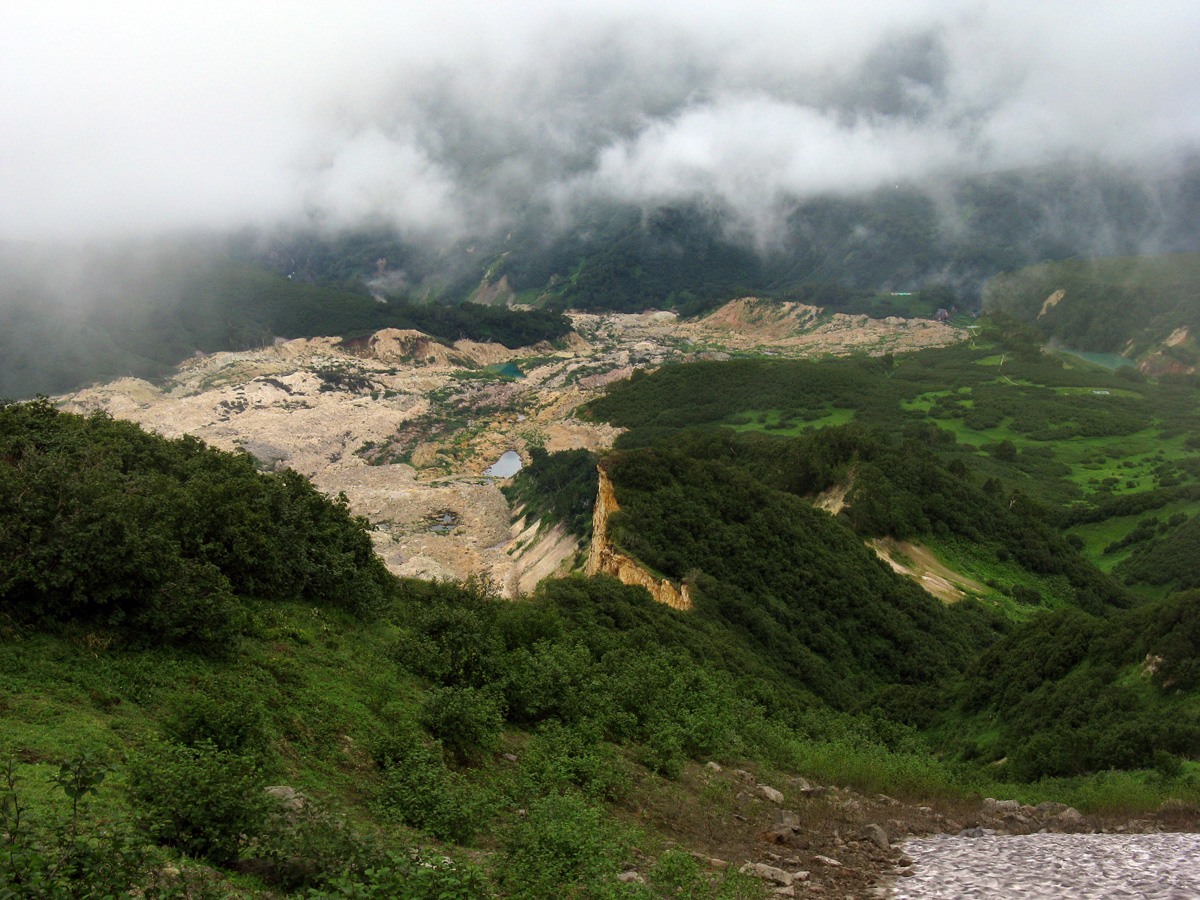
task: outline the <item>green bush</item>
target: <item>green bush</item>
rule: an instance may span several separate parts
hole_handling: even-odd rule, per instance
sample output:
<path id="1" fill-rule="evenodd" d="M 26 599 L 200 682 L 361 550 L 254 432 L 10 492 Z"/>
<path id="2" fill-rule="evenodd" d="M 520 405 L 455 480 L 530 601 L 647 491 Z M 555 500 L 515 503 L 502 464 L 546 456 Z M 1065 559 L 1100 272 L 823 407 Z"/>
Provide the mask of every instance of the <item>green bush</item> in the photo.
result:
<path id="1" fill-rule="evenodd" d="M 497 875 L 500 884 L 511 897 L 541 900 L 548 897 L 590 896 L 612 884 L 630 846 L 630 836 L 619 829 L 601 808 L 574 794 L 545 796 L 531 803 L 526 816 L 515 823 L 503 837 Z"/>
<path id="2" fill-rule="evenodd" d="M 70 802 L 69 812 L 36 816 L 23 798 L 18 764 L 11 757 L 0 768 L 0 899 L 41 898 L 48 900 L 98 900 L 129 894 L 139 887 L 146 898 L 159 896 L 157 889 L 146 890 L 146 877 L 158 860 L 144 842 L 125 822 L 81 817 L 89 798 L 97 794 L 109 768 L 86 754 L 63 764 L 58 774 L 52 778 Z"/>
<path id="3" fill-rule="evenodd" d="M 690 900 L 759 900 L 763 895 L 762 883 L 750 876 L 734 871 L 728 871 L 718 879 L 710 879 L 693 856 L 680 850 L 670 850 L 657 861 L 648 873 L 648 884 L 655 897 L 686 898 Z"/>
<path id="4" fill-rule="evenodd" d="M 347 873 L 333 878 L 328 885 L 320 889 L 310 889 L 305 896 L 309 900 L 487 900 L 492 894 L 482 873 L 473 866 L 438 856 L 390 854 L 386 860 L 361 872 Z"/>
<path id="5" fill-rule="evenodd" d="M 367 870 L 387 865 L 389 854 L 377 838 L 367 838 L 344 822 L 318 807 L 311 799 L 305 797 L 305 802 L 297 809 L 278 807 L 257 840 L 250 843 L 245 854 L 257 861 L 256 869 L 265 881 L 286 891 L 294 891 L 304 888 L 326 888 L 343 879 L 364 877 Z"/>
<path id="6" fill-rule="evenodd" d="M 242 755 L 262 755 L 267 745 L 262 706 L 246 687 L 238 685 L 223 685 L 206 684 L 200 689 L 184 694 L 176 694 L 168 700 L 166 712 L 162 720 L 163 731 L 174 743 L 191 747 L 208 744 L 220 750 Z"/>
<path id="7" fill-rule="evenodd" d="M 261 474 L 248 454 L 216 451 L 192 436 L 170 441 L 99 412 L 85 418 L 56 411 L 46 400 L 22 404 L 0 403 L 0 478 L 0 601 L 18 621 L 69 621 L 114 628 L 140 640 L 173 642 L 212 652 L 229 652 L 242 611 L 238 598 L 262 602 L 289 600 L 342 607 L 359 615 L 379 608 L 393 590 L 394 580 L 374 554 L 365 520 L 353 518 L 344 502 L 331 502 L 295 471 Z"/>
<path id="8" fill-rule="evenodd" d="M 193 746 L 182 746 L 159 741 L 148 745 L 131 758 L 129 766 L 129 793 L 140 808 L 140 823 L 144 831 L 157 841 L 221 865 L 228 865 L 237 859 L 245 843 L 261 833 L 271 809 L 271 800 L 264 791 L 265 781 L 258 762 L 252 758 L 218 748 L 208 741 L 199 741 Z"/>
<path id="9" fill-rule="evenodd" d="M 486 791 L 469 786 L 461 776 L 447 768 L 441 744 L 424 733 L 409 717 L 392 716 L 387 732 L 377 740 L 374 752 L 376 762 L 382 770 L 382 783 L 377 794 L 376 805 L 385 816 L 422 830 L 439 839 L 462 843 L 471 837 L 491 812 L 492 800 Z"/>
<path id="10" fill-rule="evenodd" d="M 686 755 L 683 748 L 683 736 L 680 729 L 674 723 L 667 721 L 660 721 L 650 728 L 643 742 L 635 749 L 635 759 L 650 770 L 667 778 L 674 779 L 679 777 L 686 759 Z"/>
<path id="11" fill-rule="evenodd" d="M 493 692 L 469 687 L 445 687 L 431 690 L 423 705 L 422 719 L 425 727 L 460 764 L 465 764 L 497 749 L 504 720 L 502 702 Z"/>
<path id="12" fill-rule="evenodd" d="M 441 685 L 484 687 L 495 682 L 499 675 L 499 661 L 503 648 L 494 626 L 495 614 L 490 601 L 478 594 L 469 583 L 435 595 L 433 602 L 418 608 L 412 628 L 397 644 L 395 654 L 401 664 Z"/>
<path id="13" fill-rule="evenodd" d="M 605 742 L 598 726 L 591 721 L 568 727 L 552 721 L 542 726 L 529 744 L 524 761 L 524 768 L 532 783 L 546 789 L 564 791 L 574 786 L 593 799 L 617 800 L 629 789 L 629 777 L 612 746 Z"/>
<path id="14" fill-rule="evenodd" d="M 558 643 L 539 642 L 531 649 L 520 648 L 512 656 L 505 690 L 511 722 L 534 723 L 553 718 L 565 723 L 576 722 L 603 709 L 605 704 L 596 702 L 601 680 L 589 649 L 582 644 L 562 642 Z"/>

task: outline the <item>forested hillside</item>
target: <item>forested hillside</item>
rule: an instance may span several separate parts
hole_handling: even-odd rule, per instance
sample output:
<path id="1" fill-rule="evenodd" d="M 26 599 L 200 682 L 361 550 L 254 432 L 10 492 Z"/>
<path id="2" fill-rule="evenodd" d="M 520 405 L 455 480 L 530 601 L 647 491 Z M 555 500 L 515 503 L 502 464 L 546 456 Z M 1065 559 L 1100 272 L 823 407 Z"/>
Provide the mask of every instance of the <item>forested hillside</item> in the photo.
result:
<path id="1" fill-rule="evenodd" d="M 249 243 L 245 251 L 284 274 L 343 285 L 348 279 L 386 282 L 379 270 L 405 273 L 396 289 L 422 296 L 463 297 L 483 282 L 494 284 L 503 279 L 511 297 L 567 308 L 628 311 L 674 308 L 689 316 L 746 293 L 805 301 L 843 311 L 869 311 L 871 299 L 882 292 L 936 291 L 936 306 L 978 308 L 983 284 L 994 275 L 1050 260 L 1200 250 L 1193 225 L 1200 207 L 1200 170 L 1193 159 L 1179 171 L 1147 180 L 1110 166 L 1060 165 L 949 179 L 935 188 L 908 181 L 860 194 L 829 194 L 785 203 L 766 218 L 774 223 L 756 235 L 718 206 L 683 202 L 649 207 L 593 203 L 566 225 L 537 207 L 519 210 L 513 227 L 496 236 L 475 236 L 437 254 L 381 232 L 325 237 L 285 232 L 266 239 L 267 251 Z"/>
<path id="2" fill-rule="evenodd" d="M 170 442 L 99 413 L 87 418 L 59 413 L 46 401 L 0 406 L 0 603 L 11 621 L 30 624 L 77 623 L 155 644 L 174 643 L 216 651 L 224 649 L 235 631 L 239 601 L 293 601 L 335 606 L 364 616 L 379 608 L 389 596 L 393 581 L 373 551 L 362 520 L 352 520 L 344 504 L 331 503 L 297 473 L 261 474 L 251 456 L 213 451 L 193 437 Z"/>
<path id="3" fill-rule="evenodd" d="M 0 396 L 50 395 L 123 375 L 153 377 L 193 353 L 261 346 L 273 338 L 358 333 L 385 327 L 418 328 L 446 341 L 464 337 L 516 346 L 562 335 L 567 325 L 548 312 L 516 317 L 501 309 L 507 303 L 599 312 L 673 309 L 690 317 L 746 295 L 799 301 L 841 312 L 930 317 L 939 309 L 977 310 L 984 283 L 1001 273 L 1036 267 L 992 281 L 988 301 L 1030 320 L 1053 290 L 1067 289 L 1067 300 L 1042 317 L 1047 334 L 1078 350 L 1125 350 L 1122 340 L 1161 341 L 1176 328 L 1195 324 L 1185 287 L 1194 277 L 1200 178 L 1195 161 L 1150 183 L 1106 167 L 1061 166 L 953 179 L 936 189 L 906 182 L 865 194 L 818 196 L 786 205 L 762 234 L 754 234 L 719 208 L 684 202 L 648 207 L 600 202 L 566 221 L 539 207 L 513 209 L 511 227 L 436 245 L 378 227 L 336 231 L 289 228 L 162 240 L 147 246 L 0 245 L 0 353 Z M 1147 249 L 1179 256 L 1092 263 L 1086 259 L 1145 253 Z M 468 298 L 484 299 L 500 308 L 458 307 Z M 1174 349 L 1193 363 L 1191 346 Z"/>
<path id="4" fill-rule="evenodd" d="M 977 344 L 896 358 L 675 365 L 613 386 L 588 412 L 629 429 L 607 462 L 622 507 L 611 528 L 618 545 L 653 570 L 693 585 L 698 610 L 748 629 L 768 654 L 811 643 L 824 618 L 850 629 L 852 652 L 869 654 L 863 669 L 876 672 L 892 646 L 925 675 L 944 678 L 938 693 L 918 689 L 912 671 L 891 679 L 893 688 L 856 686 L 852 695 L 926 728 L 962 759 L 1009 760 L 1008 772 L 1021 779 L 1141 766 L 1200 751 L 1197 699 L 1179 680 L 1150 674 L 1190 666 L 1198 648 L 1191 634 L 1194 598 L 1179 592 L 1196 586 L 1197 434 L 1199 393 L 1193 378 L 1165 378 L 1157 383 L 1043 353 L 1019 325 L 1001 320 L 985 325 Z M 933 656 L 902 642 L 906 614 L 886 590 L 861 583 L 880 567 L 863 543 L 883 539 L 925 556 L 930 549 L 953 570 L 975 580 L 945 619 L 927 610 L 920 626 Z M 1024 623 L 963 670 L 952 663 L 956 646 L 978 647 L 1008 621 Z M 885 620 L 874 622 L 853 600 L 884 598 Z M 811 504 L 835 492 L 843 498 L 835 520 Z M 839 659 L 839 644 L 821 642 L 822 666 Z M 814 679 L 792 661 L 795 677 Z M 818 595 L 808 594 L 817 571 Z"/>

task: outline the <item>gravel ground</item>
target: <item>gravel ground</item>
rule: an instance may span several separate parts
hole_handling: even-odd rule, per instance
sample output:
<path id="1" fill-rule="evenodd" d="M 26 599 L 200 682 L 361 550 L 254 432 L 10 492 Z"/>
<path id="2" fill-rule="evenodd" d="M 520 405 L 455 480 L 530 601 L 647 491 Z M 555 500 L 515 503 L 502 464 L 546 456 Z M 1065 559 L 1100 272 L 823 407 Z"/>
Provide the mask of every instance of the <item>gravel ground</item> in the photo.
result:
<path id="1" fill-rule="evenodd" d="M 1192 900 L 1200 897 L 1200 835 L 1170 833 L 1142 835 L 1072 835 L 1054 834 L 962 836 L 946 835 L 906 841 L 902 849 L 913 862 L 912 875 L 898 877 L 888 896 L 892 900 L 967 900 L 972 897 L 996 900 Z"/>

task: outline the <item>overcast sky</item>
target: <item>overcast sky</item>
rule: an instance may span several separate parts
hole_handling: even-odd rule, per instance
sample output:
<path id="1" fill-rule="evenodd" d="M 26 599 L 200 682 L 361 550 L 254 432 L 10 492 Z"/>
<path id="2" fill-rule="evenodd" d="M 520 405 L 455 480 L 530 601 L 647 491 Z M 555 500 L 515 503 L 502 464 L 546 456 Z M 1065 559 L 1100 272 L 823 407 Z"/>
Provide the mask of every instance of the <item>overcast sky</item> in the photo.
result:
<path id="1" fill-rule="evenodd" d="M 414 235 L 452 238 L 477 229 L 501 228 L 526 205 L 544 206 L 564 219 L 597 196 L 648 204 L 681 199 L 710 200 L 747 217 L 796 197 L 1073 159 L 1153 167 L 1200 143 L 1200 2 L 945 2 L 905 0 L 894 2 L 592 2 L 267 2 L 12 2 L 0 3 L 0 239 L 35 239 L 306 221 L 337 226 L 384 220 Z"/>

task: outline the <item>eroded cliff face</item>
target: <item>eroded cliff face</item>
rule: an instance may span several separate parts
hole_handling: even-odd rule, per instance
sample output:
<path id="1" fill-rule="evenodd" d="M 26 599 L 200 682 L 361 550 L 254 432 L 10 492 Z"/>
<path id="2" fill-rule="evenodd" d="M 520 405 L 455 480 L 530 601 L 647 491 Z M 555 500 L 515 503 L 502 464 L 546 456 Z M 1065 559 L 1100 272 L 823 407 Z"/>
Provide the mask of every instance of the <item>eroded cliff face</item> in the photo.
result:
<path id="1" fill-rule="evenodd" d="M 619 509 L 612 483 L 603 469 L 599 469 L 599 489 L 593 516 L 593 536 L 585 571 L 587 575 L 604 574 L 612 575 L 625 584 L 643 586 L 655 600 L 678 610 L 689 610 L 693 607 L 689 586 L 684 584 L 677 587 L 668 579 L 658 579 L 632 558 L 618 551 L 612 544 L 607 534 L 607 526 L 610 515 Z"/>

